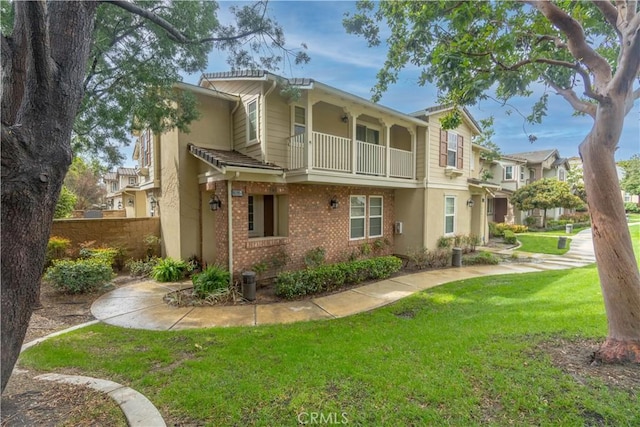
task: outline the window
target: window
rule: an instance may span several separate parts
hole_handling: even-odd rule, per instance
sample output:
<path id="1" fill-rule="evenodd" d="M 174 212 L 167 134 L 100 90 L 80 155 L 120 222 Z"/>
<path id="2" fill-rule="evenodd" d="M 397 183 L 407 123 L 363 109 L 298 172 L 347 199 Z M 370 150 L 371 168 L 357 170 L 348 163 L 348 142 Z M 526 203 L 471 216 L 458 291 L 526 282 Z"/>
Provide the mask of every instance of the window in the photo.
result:
<path id="1" fill-rule="evenodd" d="M 350 196 L 350 239 L 361 239 L 365 237 L 365 214 L 366 196 Z"/>
<path id="2" fill-rule="evenodd" d="M 457 165 L 457 147 L 458 149 L 457 140 L 457 135 L 453 132 L 447 132 L 448 137 L 447 150 L 447 166 L 451 166 L 456 167 Z"/>
<path id="3" fill-rule="evenodd" d="M 294 135 L 304 134 L 306 130 L 306 116 L 304 107 L 295 106 L 294 111 Z"/>
<path id="4" fill-rule="evenodd" d="M 487 215 L 493 215 L 494 213 L 494 199 L 492 198 L 488 198 L 487 201 Z"/>
<path id="5" fill-rule="evenodd" d="M 520 181 L 524 181 L 525 179 L 525 172 L 524 167 L 520 166 Z"/>
<path id="6" fill-rule="evenodd" d="M 247 132 L 248 138 L 248 142 L 256 141 L 258 138 L 258 103 L 257 99 L 250 102 L 247 107 L 247 125 L 248 127 Z"/>
<path id="7" fill-rule="evenodd" d="M 247 217 L 247 223 L 248 237 L 251 238 L 286 236 L 288 227 L 288 197 L 285 195 L 278 196 L 269 194 L 263 195 L 254 194 L 248 196 Z"/>
<path id="8" fill-rule="evenodd" d="M 563 169 L 559 169 L 558 172 L 558 179 L 561 181 L 565 181 L 566 177 L 565 170 Z"/>
<path id="9" fill-rule="evenodd" d="M 441 128 L 440 135 L 440 154 L 439 165 L 442 167 L 454 167 L 458 169 L 463 169 L 464 138 L 460 135 L 454 132 L 443 130 Z"/>
<path id="10" fill-rule="evenodd" d="M 111 184 L 111 192 L 117 192 L 118 190 L 118 185 L 116 181 L 112 181 Z"/>
<path id="11" fill-rule="evenodd" d="M 250 232 L 254 230 L 254 196 L 248 196 L 248 229 Z"/>
<path id="12" fill-rule="evenodd" d="M 136 178 L 134 177 L 129 177 L 129 185 L 135 185 L 136 183 Z"/>
<path id="13" fill-rule="evenodd" d="M 631 199 L 631 195 L 628 193 L 624 193 L 624 202 L 627 203 L 631 202 L 632 201 Z"/>
<path id="14" fill-rule="evenodd" d="M 383 198 L 380 196 L 369 196 L 369 237 L 381 237 L 383 234 Z"/>
<path id="15" fill-rule="evenodd" d="M 452 196 L 445 196 L 445 235 L 453 234 L 455 231 L 455 204 L 456 198 Z"/>
<path id="16" fill-rule="evenodd" d="M 512 166 L 505 166 L 504 169 L 504 179 L 505 181 L 509 181 L 514 179 L 514 167 Z"/>
<path id="17" fill-rule="evenodd" d="M 379 145 L 379 131 L 375 129 L 369 128 L 363 125 L 356 125 L 356 140 L 369 143 Z"/>

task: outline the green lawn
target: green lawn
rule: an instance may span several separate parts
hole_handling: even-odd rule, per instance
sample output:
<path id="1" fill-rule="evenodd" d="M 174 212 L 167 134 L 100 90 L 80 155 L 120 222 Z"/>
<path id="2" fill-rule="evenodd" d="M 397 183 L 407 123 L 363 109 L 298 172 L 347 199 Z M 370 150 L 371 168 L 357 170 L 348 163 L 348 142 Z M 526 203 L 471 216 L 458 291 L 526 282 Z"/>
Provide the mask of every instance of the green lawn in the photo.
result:
<path id="1" fill-rule="evenodd" d="M 97 325 L 55 338 L 29 350 L 20 358 L 23 367 L 48 371 L 69 372 L 104 378 L 126 384 L 145 394 L 161 410 L 169 425 L 177 423 L 218 426 L 293 426 L 310 419 L 313 413 L 335 421 L 348 420 L 349 425 L 375 426 L 426 425 L 591 425 L 640 425 L 640 395 L 609 386 L 594 377 L 575 377 L 553 366 L 549 355 L 537 347 L 540 343 L 556 340 L 602 339 L 606 333 L 606 321 L 595 266 L 576 269 L 480 278 L 455 282 L 408 297 L 390 306 L 343 319 L 261 327 L 227 328 L 173 332 L 148 332 Z M 640 241 L 633 242 L 638 255 Z"/>
<path id="2" fill-rule="evenodd" d="M 539 253 L 555 255 L 561 255 L 565 253 L 570 249 L 571 239 L 567 237 L 566 247 L 563 249 L 558 249 L 558 237 L 550 235 L 542 235 L 542 233 L 532 233 L 530 234 L 521 234 L 515 235 L 522 245 L 522 246 L 518 248 L 519 251 L 535 253 Z"/>
<path id="3" fill-rule="evenodd" d="M 567 234 L 564 229 L 559 230 L 541 231 L 531 231 L 524 234 L 529 234 L 539 236 L 571 236 L 577 234 L 577 233 L 591 227 L 574 227 L 571 233 Z M 518 234 L 519 237 L 522 234 Z"/>
<path id="4" fill-rule="evenodd" d="M 640 214 L 633 213 L 629 213 L 631 214 L 628 214 L 629 218 L 629 222 L 640 222 Z"/>

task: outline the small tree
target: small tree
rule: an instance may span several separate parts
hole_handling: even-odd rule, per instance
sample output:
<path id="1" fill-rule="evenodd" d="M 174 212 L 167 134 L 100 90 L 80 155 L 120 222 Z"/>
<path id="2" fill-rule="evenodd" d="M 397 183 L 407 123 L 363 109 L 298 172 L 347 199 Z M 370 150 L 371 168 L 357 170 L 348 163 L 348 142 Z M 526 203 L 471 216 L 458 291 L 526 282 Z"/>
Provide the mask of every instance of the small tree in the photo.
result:
<path id="1" fill-rule="evenodd" d="M 640 196 L 640 155 L 634 154 L 629 160 L 621 161 L 619 162 L 619 166 L 624 170 L 624 176 L 620 183 L 622 189 L 627 193 Z"/>
<path id="2" fill-rule="evenodd" d="M 542 226 L 546 227 L 546 221 L 547 209 L 551 209 L 560 207 L 565 208 L 574 208 L 582 205 L 582 200 L 571 192 L 571 188 L 566 182 L 551 178 L 545 178 L 534 182 L 518 189 L 511 197 L 511 202 L 517 209 L 522 210 L 543 209 L 543 219 Z"/>
<path id="3" fill-rule="evenodd" d="M 74 192 L 70 190 L 65 186 L 63 186 L 56 205 L 55 207 L 54 218 L 58 219 L 63 218 L 67 218 L 70 216 L 72 211 L 73 211 L 77 201 L 77 197 Z"/>

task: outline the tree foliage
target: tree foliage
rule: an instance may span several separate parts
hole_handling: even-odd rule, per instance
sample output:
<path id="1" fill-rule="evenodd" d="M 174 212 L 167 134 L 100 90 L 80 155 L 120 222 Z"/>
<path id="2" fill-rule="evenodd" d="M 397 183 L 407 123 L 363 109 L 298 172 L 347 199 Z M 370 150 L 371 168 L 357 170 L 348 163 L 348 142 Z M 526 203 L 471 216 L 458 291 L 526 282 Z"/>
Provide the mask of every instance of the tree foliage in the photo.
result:
<path id="1" fill-rule="evenodd" d="M 65 186 L 63 186 L 55 208 L 54 218 L 58 219 L 67 218 L 71 216 L 71 214 L 75 207 L 77 201 L 77 197 L 75 193 Z"/>
<path id="2" fill-rule="evenodd" d="M 533 182 L 520 188 L 514 192 L 510 200 L 514 207 L 522 211 L 537 209 L 543 209 L 543 227 L 546 226 L 546 210 L 556 208 L 575 208 L 580 206 L 584 203 L 579 197 L 573 194 L 571 188 L 568 183 L 552 178 L 545 178 Z"/>
<path id="3" fill-rule="evenodd" d="M 635 195 L 640 195 L 640 155 L 635 154 L 628 160 L 621 161 L 617 164 L 623 169 L 624 175 L 621 181 L 621 188 L 627 193 Z"/>
<path id="4" fill-rule="evenodd" d="M 77 198 L 74 209 L 79 210 L 85 210 L 98 207 L 102 205 L 106 190 L 104 186 L 101 182 L 101 178 L 107 170 L 97 159 L 89 161 L 80 156 L 76 155 L 74 158 L 64 181 L 64 185 L 75 194 Z"/>

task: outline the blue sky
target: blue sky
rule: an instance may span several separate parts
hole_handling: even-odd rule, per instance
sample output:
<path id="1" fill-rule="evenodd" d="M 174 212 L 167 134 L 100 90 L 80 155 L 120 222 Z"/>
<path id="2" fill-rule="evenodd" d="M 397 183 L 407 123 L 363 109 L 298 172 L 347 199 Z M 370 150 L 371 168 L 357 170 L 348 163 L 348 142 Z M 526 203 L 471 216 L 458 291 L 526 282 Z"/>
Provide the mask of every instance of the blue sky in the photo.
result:
<path id="1" fill-rule="evenodd" d="M 271 17 L 280 23 L 284 30 L 288 48 L 298 48 L 302 42 L 306 44 L 311 61 L 303 66 L 292 66 L 281 73 L 284 77 L 308 77 L 367 99 L 371 97 L 371 88 L 375 85 L 376 75 L 386 56 L 386 47 L 368 48 L 364 38 L 347 34 L 342 25 L 343 13 L 355 11 L 355 1 L 275 1 L 269 3 Z M 510 153 L 558 148 L 562 157 L 578 156 L 578 147 L 591 128 L 592 120 L 588 117 L 573 117 L 571 106 L 562 98 L 550 91 L 548 114 L 541 125 L 526 125 L 517 113 L 507 114 L 508 107 L 504 107 L 493 101 L 485 101 L 469 108 L 476 120 L 494 116 L 495 141 L 504 153 Z M 410 113 L 436 104 L 436 91 L 433 87 L 417 85 L 418 70 L 409 68 L 401 73 L 398 82 L 386 92 L 379 103 L 405 113 Z M 640 102 L 636 101 L 633 110 L 627 116 L 616 156 L 617 160 L 628 159 L 633 153 L 640 153 Z M 228 71 L 225 52 L 212 51 L 206 72 Z M 543 89 L 540 85 L 538 94 L 528 99 L 511 99 L 510 104 L 518 108 L 525 115 L 529 114 L 531 106 L 538 98 Z M 229 16 L 227 10 L 232 2 L 220 2 L 219 20 L 223 23 Z M 187 83 L 197 83 L 200 74 L 184 77 Z M 533 144 L 528 141 L 529 132 L 538 138 Z"/>

